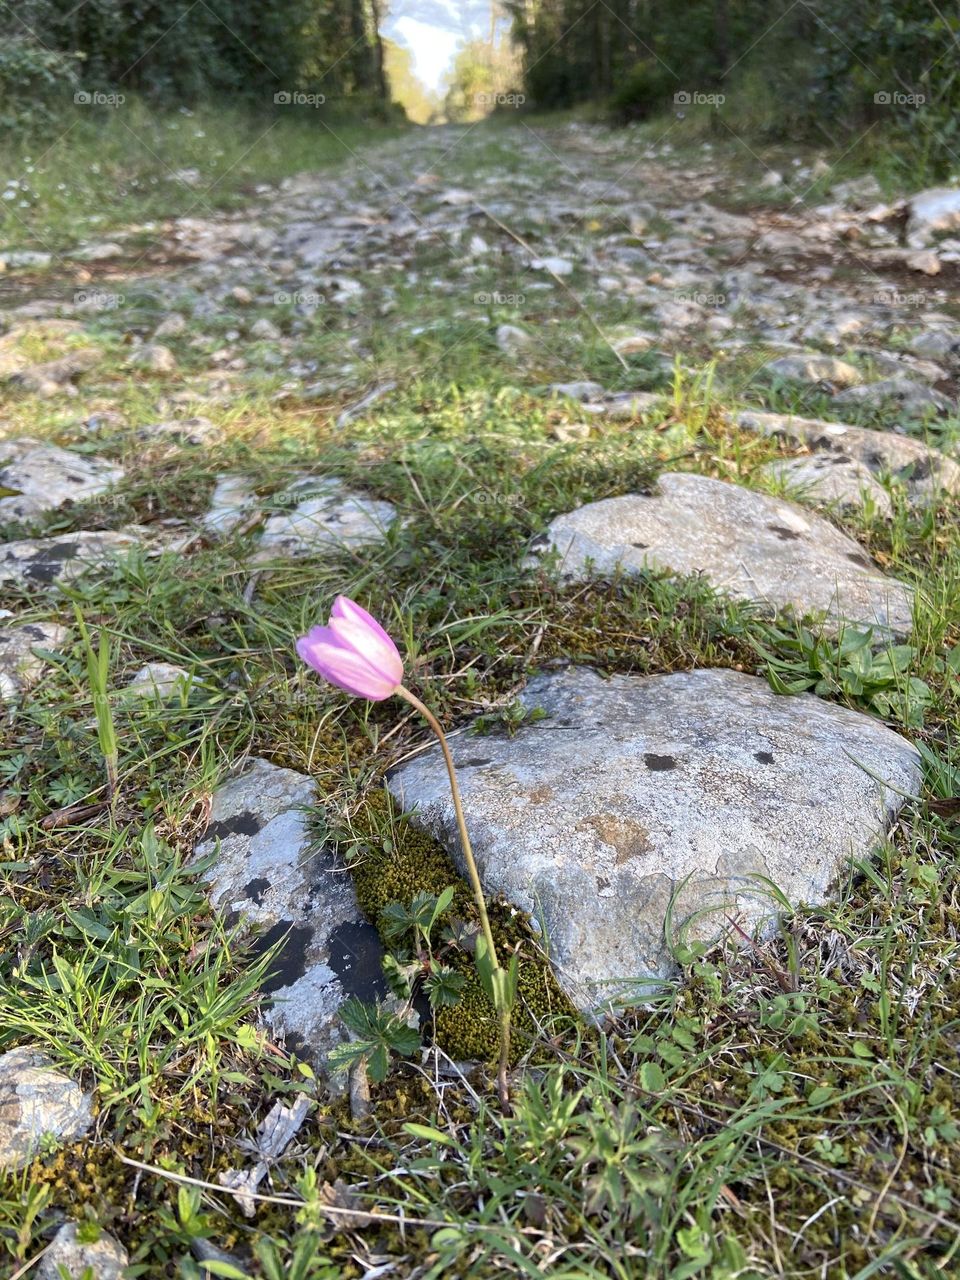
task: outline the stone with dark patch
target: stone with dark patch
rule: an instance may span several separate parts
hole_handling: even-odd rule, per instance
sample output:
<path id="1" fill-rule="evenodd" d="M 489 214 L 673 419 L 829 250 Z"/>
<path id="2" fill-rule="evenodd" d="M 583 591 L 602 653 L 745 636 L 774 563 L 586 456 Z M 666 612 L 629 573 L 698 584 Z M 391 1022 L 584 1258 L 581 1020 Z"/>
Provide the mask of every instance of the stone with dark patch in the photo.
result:
<path id="1" fill-rule="evenodd" d="M 69 635 L 69 629 L 54 622 L 39 622 L 12 626 L 0 626 L 0 707 L 24 694 L 42 675 L 48 663 L 42 655 L 43 651 L 53 651 L 65 643 Z"/>
<path id="2" fill-rule="evenodd" d="M 653 492 L 599 500 L 554 518 L 546 536 L 561 578 L 583 581 L 592 576 L 658 570 L 706 578 L 718 591 L 733 598 L 755 602 L 769 612 L 784 610 L 818 619 L 833 633 L 848 624 L 872 627 L 884 635 L 907 635 L 912 627 L 912 591 L 904 582 L 886 576 L 865 557 L 861 546 L 826 520 L 796 504 L 723 481 L 688 473 L 661 474 Z M 542 551 L 527 560 L 530 567 L 541 563 Z"/>
<path id="3" fill-rule="evenodd" d="M 648 677 L 616 676 L 606 681 L 589 669 L 570 668 L 534 677 L 522 695 L 523 707 L 545 712 L 514 731 L 489 733 L 484 741 L 490 764 L 461 772 L 464 811 L 485 890 L 503 895 L 544 924 L 550 955 L 562 983 L 579 1007 L 592 1010 L 609 996 L 642 996 L 675 971 L 664 929 L 672 919 L 675 939 L 709 940 L 730 931 L 729 916 L 747 931 L 765 924 L 776 910 L 767 881 L 772 881 L 791 902 L 821 902 L 850 859 L 870 857 L 905 798 L 916 793 L 920 780 L 920 757 L 911 745 L 876 719 L 809 695 L 778 697 L 764 680 L 730 670 L 701 670 Z M 398 767 L 388 784 L 401 806 L 463 862 L 442 756 L 433 748 Z M 458 764 L 469 757 L 470 743 L 461 738 L 450 744 Z M 650 770 L 649 760 L 682 762 L 682 767 Z M 557 732 L 561 720 L 574 731 Z"/>
<path id="4" fill-rule="evenodd" d="M 29 586 L 48 586 L 73 577 L 87 569 L 101 565 L 138 547 L 154 552 L 164 549 L 164 545 L 174 545 L 175 539 L 156 538 L 148 529 L 137 526 L 128 526 L 123 529 L 112 531 L 83 531 L 67 533 L 45 538 L 16 540 L 0 544 L 0 587 L 7 581 Z"/>
<path id="5" fill-rule="evenodd" d="M 251 929 L 253 955 L 261 956 L 278 947 L 261 990 L 270 998 L 264 1016 L 274 1036 L 281 1037 L 291 1051 L 323 1068 L 327 1053 L 346 1036 L 337 1013 L 346 996 L 357 994 L 366 999 L 385 994 L 381 972 L 382 951 L 378 936 L 359 910 L 349 872 L 338 864 L 332 851 L 311 840 L 306 809 L 317 802 L 315 783 L 308 776 L 255 759 L 245 772 L 225 782 L 214 794 L 208 830 L 196 851 L 197 857 L 215 856 L 215 863 L 206 875 L 213 904 Z"/>
<path id="6" fill-rule="evenodd" d="M 932 446 L 894 429 L 873 430 L 844 423 L 785 414 L 750 411 L 739 413 L 737 423 L 742 429 L 759 432 L 802 447 L 812 452 L 805 457 L 776 460 L 765 469 L 809 490 L 810 494 L 847 507 L 863 506 L 866 494 L 882 515 L 891 513 L 890 499 L 879 480 L 889 475 L 902 488 L 911 505 L 918 506 L 935 502 L 940 494 L 960 492 L 960 464 Z M 830 474 L 813 464 L 834 456 L 844 464 Z"/>

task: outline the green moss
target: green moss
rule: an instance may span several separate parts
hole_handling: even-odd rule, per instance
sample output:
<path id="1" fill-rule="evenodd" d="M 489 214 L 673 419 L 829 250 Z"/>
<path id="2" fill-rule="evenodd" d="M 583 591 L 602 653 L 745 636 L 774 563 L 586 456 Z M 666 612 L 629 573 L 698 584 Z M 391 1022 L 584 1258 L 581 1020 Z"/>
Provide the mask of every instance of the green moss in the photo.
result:
<path id="1" fill-rule="evenodd" d="M 407 903 L 421 890 L 437 895 L 449 885 L 456 886 L 451 915 L 475 924 L 479 922 L 472 892 L 442 845 L 422 829 L 394 812 L 392 799 L 384 789 L 372 792 L 353 825 L 370 833 L 366 850 L 353 869 L 358 899 L 365 913 L 380 928 L 383 909 L 392 901 Z M 492 932 L 503 964 L 515 953 L 519 954 L 518 1001 L 513 1020 L 512 1058 L 515 1062 L 529 1050 L 543 1024 L 559 1017 L 570 1020 L 576 1016 L 541 950 L 527 917 L 504 902 L 488 903 Z M 484 992 L 470 954 L 464 949 L 444 955 L 445 962 L 463 973 L 466 980 L 458 1005 L 436 1011 L 436 1041 L 454 1060 L 475 1059 L 492 1062 L 498 1054 L 499 1026 L 492 1004 Z M 385 826 L 392 833 L 389 841 L 382 838 Z"/>

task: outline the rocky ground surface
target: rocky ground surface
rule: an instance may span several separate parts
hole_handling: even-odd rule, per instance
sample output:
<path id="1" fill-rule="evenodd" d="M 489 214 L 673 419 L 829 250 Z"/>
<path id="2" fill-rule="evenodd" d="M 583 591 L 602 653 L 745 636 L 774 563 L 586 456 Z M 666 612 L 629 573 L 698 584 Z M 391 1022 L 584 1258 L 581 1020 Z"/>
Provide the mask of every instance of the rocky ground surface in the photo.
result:
<path id="1" fill-rule="evenodd" d="M 692 577 L 778 621 L 813 615 L 834 636 L 851 624 L 906 641 L 914 631 L 915 591 L 837 522 L 846 514 L 889 520 L 899 502 L 923 513 L 960 487 L 956 428 L 960 362 L 960 192 L 887 203 L 871 178 L 835 183 L 823 161 L 731 180 L 710 159 L 639 144 L 632 136 L 574 125 L 538 133 L 520 127 L 466 168 L 461 133 L 438 130 L 382 145 L 336 176 L 309 174 L 259 192 L 242 214 L 184 217 L 151 233 L 119 228 L 108 246 L 86 246 L 47 261 L 6 255 L 0 362 L 7 400 L 0 452 L 0 690 L 8 720 L 71 645 L 75 618 L 63 592 L 108 573 L 117 556 L 190 558 L 234 538 L 248 604 L 292 560 L 363 554 L 431 531 L 429 518 L 320 466 L 258 469 L 256 450 L 234 471 L 219 464 L 232 404 L 255 393 L 269 412 L 314 415 L 334 432 L 390 414 L 394 400 L 478 340 L 515 389 L 551 407 L 553 444 L 574 448 L 616 431 L 668 431 L 677 413 L 676 388 L 715 361 L 714 401 L 703 412 L 736 433 L 742 449 L 770 445 L 748 483 L 697 472 L 697 452 L 684 449 L 637 491 L 558 506 L 532 537 L 516 572 L 581 584 L 655 570 Z M 486 886 L 538 920 L 562 984 L 579 1007 L 592 1010 L 604 992 L 676 972 L 664 924 L 678 910 L 701 940 L 717 933 L 717 904 L 749 930 L 774 913 L 757 876 L 774 881 L 792 902 L 822 902 L 850 857 L 868 858 L 921 780 L 916 748 L 874 716 L 814 698 L 778 698 L 758 676 L 717 669 L 603 680 L 592 668 L 572 665 L 537 675 L 522 692 L 521 707 L 539 717 L 516 732 L 458 739 L 465 800 Z M 344 1033 L 336 1014 L 344 996 L 382 997 L 381 944 L 332 848 L 312 846 L 305 812 L 318 798 L 309 774 L 254 757 L 218 784 L 195 845 L 212 903 L 283 951 L 270 985 L 269 1032 L 319 1066 Z M 0 1059 L 0 1164 L 24 1164 L 44 1132 L 70 1142 L 89 1127 L 89 1099 L 38 1055 L 17 1050 Z M 456 858 L 459 853 L 439 758 L 430 751 L 400 765 L 389 786 Z M 143 657 L 124 694 L 172 704 L 211 676 Z M 127 1258 L 109 1238 L 85 1246 L 68 1223 L 37 1274 L 82 1264 L 107 1277 Z M 203 502 L 185 506 L 159 480 L 181 457 L 200 457 L 209 474 Z M 138 471 L 138 454 L 156 465 L 156 492 Z"/>

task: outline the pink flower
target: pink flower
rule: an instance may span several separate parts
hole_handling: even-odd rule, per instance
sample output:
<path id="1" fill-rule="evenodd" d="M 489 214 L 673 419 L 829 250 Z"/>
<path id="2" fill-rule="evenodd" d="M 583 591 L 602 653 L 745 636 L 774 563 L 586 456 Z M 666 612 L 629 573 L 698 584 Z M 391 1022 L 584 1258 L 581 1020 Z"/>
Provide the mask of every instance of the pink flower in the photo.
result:
<path id="1" fill-rule="evenodd" d="M 378 701 L 392 696 L 403 683 L 403 663 L 395 644 L 383 628 L 360 606 L 344 596 L 338 596 L 333 604 L 328 625 L 315 627 L 297 641 L 296 647 L 298 655 L 328 681 L 352 695 Z"/>

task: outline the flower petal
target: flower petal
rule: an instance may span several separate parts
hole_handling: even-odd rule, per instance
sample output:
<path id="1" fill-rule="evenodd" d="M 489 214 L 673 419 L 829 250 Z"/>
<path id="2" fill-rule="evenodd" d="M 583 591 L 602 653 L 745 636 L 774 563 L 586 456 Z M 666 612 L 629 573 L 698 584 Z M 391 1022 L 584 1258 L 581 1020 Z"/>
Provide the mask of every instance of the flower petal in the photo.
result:
<path id="1" fill-rule="evenodd" d="M 327 680 L 351 695 L 378 701 L 391 696 L 399 683 L 373 668 L 363 656 L 344 646 L 335 639 L 330 639 L 330 628 L 318 627 L 299 639 L 296 646 L 299 656 Z"/>
<path id="2" fill-rule="evenodd" d="M 403 681 L 403 663 L 395 644 L 389 635 L 371 615 L 347 597 L 337 596 L 331 611 L 329 628 L 338 641 L 349 646 L 366 659 L 374 669 L 396 686 Z"/>

